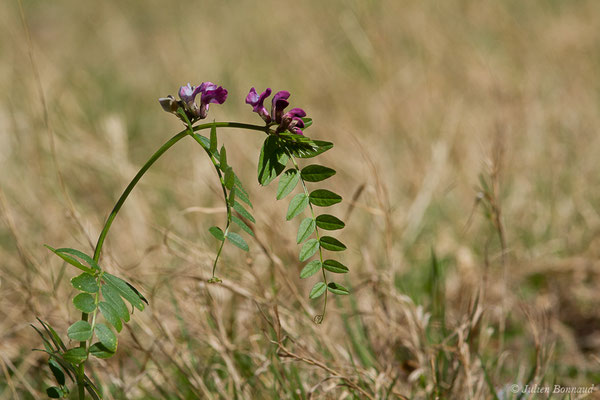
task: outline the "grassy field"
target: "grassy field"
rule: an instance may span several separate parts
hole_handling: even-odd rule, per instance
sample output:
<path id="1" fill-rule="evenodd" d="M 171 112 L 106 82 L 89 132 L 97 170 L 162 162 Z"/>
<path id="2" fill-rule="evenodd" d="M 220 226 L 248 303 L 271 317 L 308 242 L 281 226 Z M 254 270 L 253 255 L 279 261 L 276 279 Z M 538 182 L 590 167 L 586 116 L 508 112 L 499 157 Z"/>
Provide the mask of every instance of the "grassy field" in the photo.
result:
<path id="1" fill-rule="evenodd" d="M 0 7 L 0 399 L 42 399 L 51 380 L 43 353 L 30 351 L 42 345 L 31 325 L 39 316 L 62 332 L 80 316 L 69 301 L 75 292 L 68 280 L 78 273 L 42 246 L 74 247 L 89 253 L 115 200 L 151 153 L 181 128 L 176 118 L 163 112 L 156 100 L 186 83 L 215 82 L 229 89 L 228 102 L 210 109 L 210 120 L 261 122 L 243 101 L 251 86 L 291 91 L 291 105 L 304 108 L 315 123 L 306 134 L 337 144 L 319 160 L 339 171 L 329 184 L 345 201 L 331 210 L 348 224 L 340 237 L 349 247 L 340 257 L 351 270 L 341 281 L 353 293 L 335 298 L 322 325 L 311 322 L 322 304 L 306 299 L 314 280 L 300 280 L 295 237 L 297 222 L 285 222 L 287 202 L 275 200 L 275 186 L 259 187 L 255 173 L 262 135 L 224 129 L 219 135 L 254 204 L 256 237 L 248 254 L 229 246 L 220 265 L 221 286 L 207 284 L 217 245 L 206 229 L 223 221 L 224 213 L 211 164 L 197 146 L 178 144 L 144 177 L 113 226 L 101 261 L 106 268 L 134 282 L 151 302 L 121 333 L 118 356 L 90 364 L 108 399 L 507 399 L 548 398 L 545 394 L 511 393 L 511 385 L 582 387 L 600 384 L 600 79 L 600 2 L 592 0 L 302 1 L 125 1 L 23 0 L 5 0 Z M 596 395 L 553 394 L 554 399 L 592 398 Z"/>

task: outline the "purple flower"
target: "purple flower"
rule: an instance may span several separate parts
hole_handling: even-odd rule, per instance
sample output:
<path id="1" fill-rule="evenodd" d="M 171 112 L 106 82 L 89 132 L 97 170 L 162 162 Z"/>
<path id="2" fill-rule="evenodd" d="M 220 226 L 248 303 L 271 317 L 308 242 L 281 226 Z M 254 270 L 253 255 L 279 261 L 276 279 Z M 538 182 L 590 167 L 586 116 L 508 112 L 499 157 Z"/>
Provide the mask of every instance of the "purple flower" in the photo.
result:
<path id="1" fill-rule="evenodd" d="M 245 102 L 253 107 L 253 111 L 258 113 L 268 125 L 273 121 L 278 124 L 275 132 L 280 133 L 287 130 L 296 134 L 303 135 L 302 129 L 305 127 L 304 121 L 301 119 L 306 116 L 306 112 L 300 108 L 294 108 L 284 114 L 284 110 L 289 104 L 288 99 L 291 94 L 287 91 L 280 91 L 275 94 L 272 100 L 272 104 L 271 115 L 264 106 L 264 100 L 271 95 L 271 89 L 267 88 L 264 92 L 259 95 L 253 86 L 247 96 Z"/>
<path id="2" fill-rule="evenodd" d="M 227 97 L 227 90 L 210 82 L 204 82 L 196 88 L 188 83 L 186 86 L 180 87 L 179 92 L 180 101 L 176 101 L 173 96 L 159 99 L 159 101 L 164 110 L 168 112 L 176 113 L 179 107 L 183 108 L 188 118 L 193 122 L 197 120 L 206 118 L 210 103 L 214 103 L 223 104 Z M 201 93 L 199 106 L 196 102 L 196 96 Z"/>
<path id="3" fill-rule="evenodd" d="M 287 130 L 293 133 L 303 135 L 302 128 L 304 128 L 304 122 L 301 118 L 306 116 L 306 112 L 300 108 L 293 108 L 282 116 L 281 122 L 279 126 L 276 131 L 281 132 Z"/>
<path id="4" fill-rule="evenodd" d="M 303 131 L 302 130 L 305 126 L 304 122 L 301 118 L 295 117 L 294 117 L 291 122 L 288 128 L 289 131 L 296 134 L 303 135 Z"/>
<path id="5" fill-rule="evenodd" d="M 278 124 L 282 122 L 281 121 L 283 111 L 290 103 L 286 100 L 290 97 L 290 93 L 287 91 L 278 91 L 274 96 L 272 100 L 272 110 L 271 112 L 275 120 Z"/>
<path id="6" fill-rule="evenodd" d="M 206 118 L 208 111 L 210 102 L 211 103 L 223 104 L 226 100 L 228 94 L 227 90 L 222 87 L 216 85 L 211 82 L 203 82 L 195 91 L 201 93 L 201 102 L 200 109 L 199 118 L 202 119 Z"/>
<path id="7" fill-rule="evenodd" d="M 267 110 L 264 106 L 264 100 L 271 95 L 271 90 L 272 89 L 268 88 L 259 96 L 254 87 L 252 87 L 246 98 L 245 102 L 253 107 L 253 111 L 258 113 L 264 121 L 268 124 L 271 122 L 271 117 Z"/>
<path id="8" fill-rule="evenodd" d="M 195 99 L 200 90 L 200 87 L 195 87 L 189 84 L 185 86 L 180 87 L 179 92 L 179 96 L 181 100 L 184 104 L 184 109 L 188 112 L 188 116 L 191 119 L 198 118 L 200 115 L 200 110 L 198 106 L 195 101 Z"/>

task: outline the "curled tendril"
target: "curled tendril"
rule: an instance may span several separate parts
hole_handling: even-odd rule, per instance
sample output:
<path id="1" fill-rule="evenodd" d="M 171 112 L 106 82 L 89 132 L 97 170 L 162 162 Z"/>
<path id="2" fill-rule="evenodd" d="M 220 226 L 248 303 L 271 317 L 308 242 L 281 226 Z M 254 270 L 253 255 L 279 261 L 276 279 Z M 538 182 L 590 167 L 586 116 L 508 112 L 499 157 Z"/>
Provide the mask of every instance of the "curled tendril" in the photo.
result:
<path id="1" fill-rule="evenodd" d="M 313 322 L 318 325 L 322 323 L 324 316 L 323 314 L 319 314 L 315 316 L 314 315 Z"/>

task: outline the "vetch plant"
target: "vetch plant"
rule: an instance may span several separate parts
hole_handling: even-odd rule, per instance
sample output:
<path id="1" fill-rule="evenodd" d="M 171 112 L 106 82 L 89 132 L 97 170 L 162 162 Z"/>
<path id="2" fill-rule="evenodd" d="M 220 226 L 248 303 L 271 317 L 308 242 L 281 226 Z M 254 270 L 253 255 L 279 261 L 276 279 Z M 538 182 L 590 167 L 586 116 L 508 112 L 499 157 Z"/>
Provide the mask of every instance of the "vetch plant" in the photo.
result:
<path id="1" fill-rule="evenodd" d="M 328 293 L 343 295 L 350 293 L 345 287 L 328 279 L 327 272 L 339 274 L 348 272 L 348 268 L 337 260 L 326 257 L 324 251 L 336 252 L 345 250 L 346 246 L 339 240 L 322 232 L 344 229 L 344 222 L 332 215 L 325 213 L 319 214 L 316 208 L 332 206 L 342 201 L 341 196 L 325 188 L 308 188 L 333 176 L 337 171 L 316 163 L 300 168 L 298 160 L 315 157 L 332 148 L 333 143 L 309 138 L 303 133 L 313 123 L 302 108 L 295 108 L 285 111 L 289 104 L 290 92 L 280 90 L 272 97 L 270 113 L 263 103 L 272 93 L 270 87 L 259 95 L 252 87 L 245 100 L 263 120 L 264 125 L 229 122 L 196 123 L 207 117 L 210 104 L 224 104 L 228 95 L 227 90 L 210 82 L 205 82 L 198 86 L 187 85 L 180 88 L 177 99 L 170 95 L 158 101 L 165 111 L 175 114 L 184 123 L 185 129 L 173 136 L 152 155 L 124 190 L 107 219 L 97 241 L 93 257 L 76 249 L 45 247 L 82 272 L 71 280 L 72 286 L 80 292 L 73 299 L 73 304 L 81 313 L 81 318 L 67 329 L 67 336 L 75 345 L 65 342 L 52 326 L 38 318 L 41 328 L 34 327 L 43 340 L 44 350 L 49 356 L 48 365 L 58 385 L 47 388 L 47 395 L 54 399 L 69 396 L 68 379 L 76 385 L 79 399 L 84 399 L 86 391 L 94 399 L 102 399 L 100 388 L 89 378 L 85 368 L 91 356 L 102 359 L 111 357 L 116 353 L 118 345 L 117 335 L 136 309 L 143 311 L 148 302 L 140 292 L 128 282 L 107 272 L 100 262 L 101 253 L 107 235 L 114 220 L 131 192 L 145 173 L 165 152 L 182 139 L 190 137 L 198 144 L 211 160 L 220 183 L 226 208 L 226 219 L 222 227 L 212 226 L 208 230 L 218 242 L 218 249 L 213 263 L 210 283 L 222 282 L 215 272 L 226 241 L 247 252 L 250 248 L 242 234 L 254 235 L 250 225 L 256 222 L 250 211 L 253 207 L 248 195 L 227 157 L 225 146 L 218 147 L 217 128 L 235 128 L 260 132 L 266 135 L 258 161 L 258 183 L 264 187 L 279 177 L 276 198 L 281 201 L 299 187 L 299 192 L 291 197 L 286 216 L 287 221 L 305 214 L 299 225 L 296 241 L 300 245 L 299 260 L 306 263 L 300 273 L 301 278 L 308 278 L 320 272 L 320 277 L 308 294 L 310 299 L 323 298 L 322 312 L 313 318 L 316 323 L 322 322 L 326 312 Z M 208 137 L 197 132 L 209 131 Z"/>

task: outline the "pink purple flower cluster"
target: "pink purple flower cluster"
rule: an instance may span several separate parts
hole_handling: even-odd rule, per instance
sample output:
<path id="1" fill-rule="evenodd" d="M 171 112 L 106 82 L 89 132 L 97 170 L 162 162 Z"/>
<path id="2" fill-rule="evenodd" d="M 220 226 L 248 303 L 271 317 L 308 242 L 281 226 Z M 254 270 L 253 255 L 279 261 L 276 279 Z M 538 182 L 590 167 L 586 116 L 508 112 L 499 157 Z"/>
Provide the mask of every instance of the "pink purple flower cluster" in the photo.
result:
<path id="1" fill-rule="evenodd" d="M 279 91 L 272 97 L 271 114 L 264 105 L 264 101 L 272 94 L 270 87 L 259 95 L 253 86 L 246 97 L 246 103 L 251 105 L 256 113 L 269 125 L 277 125 L 274 132 L 279 133 L 287 131 L 297 134 L 303 135 L 304 122 L 302 118 L 306 116 L 306 112 L 300 108 L 294 108 L 284 113 L 285 108 L 289 105 L 288 99 L 291 94 L 287 91 Z M 158 100 L 165 111 L 177 114 L 179 107 L 183 109 L 188 118 L 191 122 L 206 118 L 210 103 L 223 104 L 227 98 L 227 90 L 210 82 L 205 82 L 198 86 L 187 85 L 180 88 L 178 101 L 171 95 Z M 196 103 L 196 98 L 200 93 L 200 104 Z"/>
<path id="2" fill-rule="evenodd" d="M 159 102 L 165 111 L 175 113 L 175 115 L 180 107 L 185 111 L 187 117 L 192 121 L 206 118 L 209 108 L 210 103 L 222 104 L 226 101 L 228 92 L 223 87 L 215 85 L 211 82 L 204 82 L 200 85 L 195 87 L 189 84 L 180 88 L 179 93 L 180 100 L 176 100 L 173 96 L 170 95 L 164 98 L 160 98 Z M 199 106 L 196 101 L 197 94 L 201 94 Z"/>
<path id="3" fill-rule="evenodd" d="M 278 124 L 276 131 L 277 133 L 286 131 L 287 130 L 293 133 L 303 135 L 304 122 L 301 118 L 306 116 L 306 112 L 300 108 L 293 108 L 284 114 L 283 111 L 289 104 L 288 99 L 291 94 L 287 91 L 279 91 L 273 96 L 272 100 L 271 115 L 267 110 L 264 104 L 265 99 L 270 96 L 272 90 L 269 88 L 259 95 L 253 86 L 250 90 L 246 98 L 246 103 L 252 106 L 254 112 L 258 113 L 261 118 L 268 124 L 274 123 Z"/>

